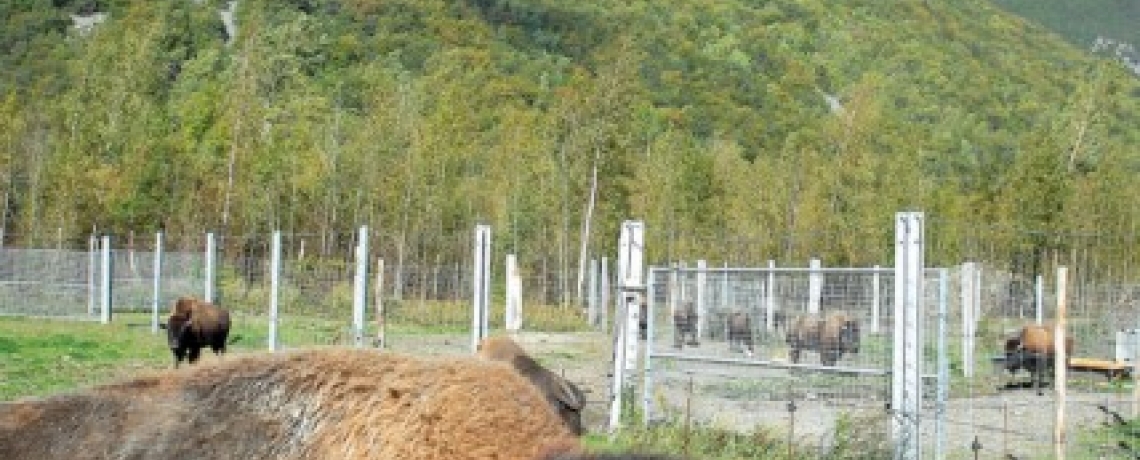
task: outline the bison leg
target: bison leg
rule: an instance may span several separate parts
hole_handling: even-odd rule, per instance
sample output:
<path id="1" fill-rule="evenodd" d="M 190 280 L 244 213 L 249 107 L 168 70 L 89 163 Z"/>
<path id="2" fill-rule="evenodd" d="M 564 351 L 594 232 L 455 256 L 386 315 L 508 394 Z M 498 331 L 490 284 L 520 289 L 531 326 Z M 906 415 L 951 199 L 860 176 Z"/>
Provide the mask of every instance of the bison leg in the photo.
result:
<path id="1" fill-rule="evenodd" d="M 170 348 L 174 358 L 174 367 L 178 368 L 181 362 L 185 359 L 186 355 L 186 350 L 181 348 Z"/>
<path id="2" fill-rule="evenodd" d="M 201 349 L 197 347 L 190 347 L 188 357 L 188 362 L 192 364 L 196 362 L 200 357 Z"/>
<path id="3" fill-rule="evenodd" d="M 801 354 L 801 350 L 797 348 L 793 347 L 789 352 L 789 358 L 792 363 L 799 363 Z"/>

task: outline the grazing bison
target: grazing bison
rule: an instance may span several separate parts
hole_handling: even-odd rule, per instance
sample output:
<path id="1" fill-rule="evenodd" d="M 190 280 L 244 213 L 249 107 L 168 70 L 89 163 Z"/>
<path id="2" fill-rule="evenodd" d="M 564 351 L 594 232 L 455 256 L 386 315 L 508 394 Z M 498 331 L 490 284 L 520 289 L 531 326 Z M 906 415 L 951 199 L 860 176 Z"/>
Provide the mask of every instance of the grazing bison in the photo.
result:
<path id="1" fill-rule="evenodd" d="M 566 460 L 655 458 L 615 455 L 592 457 L 548 406 L 540 391 L 507 364 L 468 357 L 415 357 L 372 350 L 327 348 L 279 353 L 262 353 L 176 370 L 168 370 L 112 384 L 45 398 L 17 401 L 0 405 L 0 457 L 6 460 L 183 459 L 187 458 L 305 460 L 323 459 L 482 460 Z"/>
<path id="2" fill-rule="evenodd" d="M 1005 345 L 1005 366 L 1012 376 L 1020 369 L 1024 369 L 1030 373 L 1030 384 L 1037 389 L 1039 395 L 1043 394 L 1042 388 L 1047 374 L 1051 374 L 1056 365 L 1056 352 L 1054 332 L 1056 327 L 1052 324 L 1045 324 L 1041 325 L 1031 324 L 1021 328 L 1016 335 L 1007 339 Z M 1065 339 L 1066 356 L 1072 357 L 1074 342 L 1072 335 L 1066 334 Z"/>
<path id="3" fill-rule="evenodd" d="M 730 350 L 737 350 L 738 345 L 747 357 L 752 357 L 754 353 L 753 329 L 752 328 L 750 315 L 744 312 L 734 311 L 728 315 L 727 321 L 728 339 Z"/>
<path id="4" fill-rule="evenodd" d="M 584 394 L 573 383 L 545 368 L 528 355 L 515 341 L 503 336 L 485 338 L 477 347 L 477 356 L 488 360 L 506 362 L 538 388 L 544 395 L 550 405 L 562 419 L 573 434 L 580 435 L 585 432 L 581 419 L 581 413 L 585 403 Z"/>
<path id="5" fill-rule="evenodd" d="M 819 351 L 821 364 L 828 366 L 834 366 L 844 353 L 858 353 L 861 339 L 858 320 L 842 312 L 834 312 L 822 318 L 814 315 L 805 315 L 796 317 L 788 327 L 786 335 L 786 343 L 790 346 L 789 358 L 794 363 L 798 363 L 803 350 Z"/>
<path id="6" fill-rule="evenodd" d="M 230 326 L 229 312 L 218 306 L 189 297 L 181 297 L 175 303 L 167 322 L 163 327 L 167 330 L 168 344 L 174 356 L 175 369 L 186 358 L 191 365 L 199 359 L 201 348 L 208 347 L 219 356 L 225 353 Z"/>
<path id="7" fill-rule="evenodd" d="M 698 316 L 696 309 L 692 301 L 684 301 L 675 311 L 673 315 L 674 331 L 674 347 L 680 349 L 686 344 L 693 346 L 699 346 L 699 341 L 697 336 Z M 685 336 L 689 336 L 689 341 L 685 342 Z"/>

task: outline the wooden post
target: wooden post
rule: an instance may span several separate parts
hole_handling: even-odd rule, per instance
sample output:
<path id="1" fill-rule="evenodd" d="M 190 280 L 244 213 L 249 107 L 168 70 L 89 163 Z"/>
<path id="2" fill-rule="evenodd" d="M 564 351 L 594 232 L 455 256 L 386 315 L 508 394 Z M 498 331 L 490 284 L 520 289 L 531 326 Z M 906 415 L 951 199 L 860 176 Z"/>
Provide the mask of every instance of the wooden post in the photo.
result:
<path id="1" fill-rule="evenodd" d="M 1056 400 L 1056 415 L 1054 435 L 1055 453 L 1054 458 L 1061 460 L 1065 459 L 1065 419 L 1066 391 L 1067 351 L 1065 347 L 1067 295 L 1067 267 L 1062 266 L 1057 268 L 1057 306 L 1054 339 L 1056 354 L 1054 384 L 1057 393 Z"/>

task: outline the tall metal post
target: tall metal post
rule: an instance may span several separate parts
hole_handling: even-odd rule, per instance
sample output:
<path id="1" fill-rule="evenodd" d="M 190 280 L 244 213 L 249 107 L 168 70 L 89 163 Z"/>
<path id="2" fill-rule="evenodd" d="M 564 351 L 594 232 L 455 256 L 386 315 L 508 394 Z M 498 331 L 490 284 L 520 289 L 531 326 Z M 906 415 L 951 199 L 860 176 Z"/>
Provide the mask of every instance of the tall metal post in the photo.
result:
<path id="1" fill-rule="evenodd" d="M 632 392 L 632 380 L 630 376 L 637 367 L 639 346 L 638 334 L 641 311 L 641 303 L 645 301 L 645 286 L 643 277 L 644 223 L 640 221 L 626 221 L 622 224 L 619 242 L 618 282 L 621 293 L 619 297 L 621 304 L 619 311 L 625 315 L 617 319 L 625 323 L 618 326 L 618 339 L 616 343 L 614 366 L 614 390 L 610 408 L 609 429 L 612 435 L 620 425 L 623 393 Z"/>
<path id="2" fill-rule="evenodd" d="M 279 295 L 280 289 L 280 276 L 282 260 L 281 247 L 281 231 L 275 230 L 272 235 L 271 248 L 270 285 L 270 301 L 268 341 L 268 347 L 270 351 L 274 351 L 278 350 Z"/>
<path id="3" fill-rule="evenodd" d="M 473 304 L 472 327 L 472 352 L 477 351 L 478 345 L 487 335 L 487 317 L 489 312 L 490 284 L 490 259 L 491 229 L 489 225 L 480 224 L 476 226 L 474 238 L 473 259 L 474 263 L 473 272 Z"/>
<path id="4" fill-rule="evenodd" d="M 354 346 L 358 348 L 365 347 L 365 323 L 367 304 L 369 257 L 368 226 L 361 226 L 359 230 L 355 257 L 356 267 L 353 294 L 353 311 L 352 334 Z"/>
<path id="5" fill-rule="evenodd" d="M 917 460 L 921 458 L 920 429 L 920 414 L 922 394 L 921 372 L 922 368 L 921 316 L 923 296 L 923 272 L 924 218 L 921 212 L 904 212 L 896 214 L 895 321 L 892 378 L 892 434 L 895 444 L 895 460 Z"/>
<path id="6" fill-rule="evenodd" d="M 111 243 L 111 236 L 105 233 L 101 238 L 101 310 L 100 320 L 102 324 L 106 324 L 110 323 L 112 315 L 112 303 L 113 299 L 112 292 L 112 274 L 113 267 Z"/>
<path id="7" fill-rule="evenodd" d="M 151 330 L 153 334 L 157 334 L 159 330 L 159 311 L 161 300 L 162 254 L 163 256 L 163 232 L 156 232 L 155 249 L 154 248 L 153 282 L 152 313 Z"/>
<path id="8" fill-rule="evenodd" d="M 214 290 L 215 284 L 215 274 L 216 258 L 215 237 L 214 233 L 210 232 L 206 236 L 205 263 L 204 286 L 204 300 L 211 303 L 215 301 L 215 294 Z"/>

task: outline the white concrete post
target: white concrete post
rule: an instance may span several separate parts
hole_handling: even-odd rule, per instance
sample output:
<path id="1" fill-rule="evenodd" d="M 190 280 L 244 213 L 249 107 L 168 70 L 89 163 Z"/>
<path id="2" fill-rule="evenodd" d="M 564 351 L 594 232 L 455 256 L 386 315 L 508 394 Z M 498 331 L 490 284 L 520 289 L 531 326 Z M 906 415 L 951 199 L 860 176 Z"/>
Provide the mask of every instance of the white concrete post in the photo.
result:
<path id="1" fill-rule="evenodd" d="M 477 351 L 478 345 L 487 335 L 487 327 L 489 311 L 490 287 L 491 232 L 491 226 L 483 224 L 476 226 L 474 238 L 473 297 L 472 333 L 472 352 Z"/>
<path id="2" fill-rule="evenodd" d="M 707 325 L 706 285 L 707 279 L 707 261 L 698 259 L 697 264 L 695 295 L 695 306 L 698 317 L 696 334 L 698 338 L 704 339 Z"/>
<path id="3" fill-rule="evenodd" d="M 368 272 L 370 256 L 369 251 L 369 235 L 367 226 L 361 226 L 358 233 L 358 240 L 355 253 L 356 269 L 353 290 L 353 312 L 352 335 L 354 347 L 360 348 L 365 346 L 365 327 L 367 304 L 368 281 L 369 279 Z"/>
<path id="4" fill-rule="evenodd" d="M 820 305 L 822 290 L 823 278 L 821 270 L 821 261 L 817 258 L 812 258 L 809 263 L 810 270 L 809 281 L 808 313 L 815 315 L 820 313 Z"/>
<path id="5" fill-rule="evenodd" d="M 896 292 L 892 379 L 892 434 L 895 444 L 895 460 L 917 460 L 921 458 L 921 451 L 919 418 L 922 398 L 922 353 L 921 328 L 923 293 L 923 264 L 924 218 L 921 212 L 904 212 L 896 214 Z"/>
<path id="6" fill-rule="evenodd" d="M 506 297 L 504 317 L 505 327 L 508 332 L 512 334 L 516 334 L 521 330 L 522 324 L 522 313 L 521 280 L 518 271 L 516 254 L 508 254 L 506 257 L 506 272 L 505 281 Z"/>
<path id="7" fill-rule="evenodd" d="M 214 303 L 215 272 L 216 268 L 216 243 L 214 233 L 211 232 L 206 235 L 205 264 L 204 285 L 204 301 Z"/>
<path id="8" fill-rule="evenodd" d="M 268 347 L 270 351 L 277 351 L 279 348 L 278 341 L 279 304 L 280 282 L 280 277 L 282 261 L 281 246 L 281 231 L 275 230 L 272 235 L 271 248 L 271 260 L 269 269 L 270 273 L 270 295 L 269 316 Z"/>
<path id="9" fill-rule="evenodd" d="M 111 236 L 106 234 L 101 237 L 101 301 L 100 320 L 102 324 L 106 324 L 110 323 L 112 316 L 112 274 L 113 266 L 112 259 Z"/>
<path id="10" fill-rule="evenodd" d="M 1035 279 L 1035 314 L 1036 324 L 1040 325 L 1043 323 L 1044 315 L 1044 307 L 1043 303 L 1044 295 L 1044 280 L 1043 275 L 1037 275 Z"/>
<path id="11" fill-rule="evenodd" d="M 975 338 L 974 322 L 975 280 L 975 264 L 971 262 L 962 263 L 960 278 L 961 278 L 960 295 L 962 314 L 962 345 L 963 377 L 973 377 L 974 362 Z"/>
<path id="12" fill-rule="evenodd" d="M 151 329 L 153 335 L 159 333 L 159 312 L 161 301 L 162 253 L 163 255 L 163 234 L 161 231 L 156 233 L 155 247 L 153 255 L 154 260 L 153 271 L 153 287 L 152 308 Z"/>
<path id="13" fill-rule="evenodd" d="M 766 319 L 765 317 L 766 330 L 770 333 L 774 331 L 775 327 L 774 323 L 775 319 L 776 306 L 775 299 L 775 270 L 776 266 L 775 261 L 770 259 L 768 263 L 767 284 L 765 292 L 766 297 L 765 300 Z"/>
<path id="14" fill-rule="evenodd" d="M 625 221 L 622 225 L 619 240 L 618 283 L 621 292 L 620 299 L 621 306 L 618 310 L 623 316 L 618 320 L 624 323 L 617 326 L 619 340 L 615 340 L 614 383 L 609 418 L 609 428 L 611 435 L 620 426 L 623 394 L 627 391 L 632 391 L 632 381 L 629 377 L 637 367 L 639 346 L 638 335 L 641 303 L 646 301 L 644 297 L 645 291 L 643 258 L 644 242 L 644 223 L 640 221 Z"/>
<path id="15" fill-rule="evenodd" d="M 99 294 L 98 294 L 100 286 L 97 280 L 99 270 L 100 262 L 99 256 L 100 250 L 99 240 L 95 235 L 91 235 L 89 239 L 88 292 L 88 308 L 87 310 L 89 318 L 95 316 L 96 306 L 98 302 Z"/>
<path id="16" fill-rule="evenodd" d="M 880 268 L 880 265 L 875 265 L 872 277 L 872 313 L 871 330 L 872 334 L 878 335 L 881 331 L 880 323 L 881 293 L 881 276 L 879 272 Z"/>

